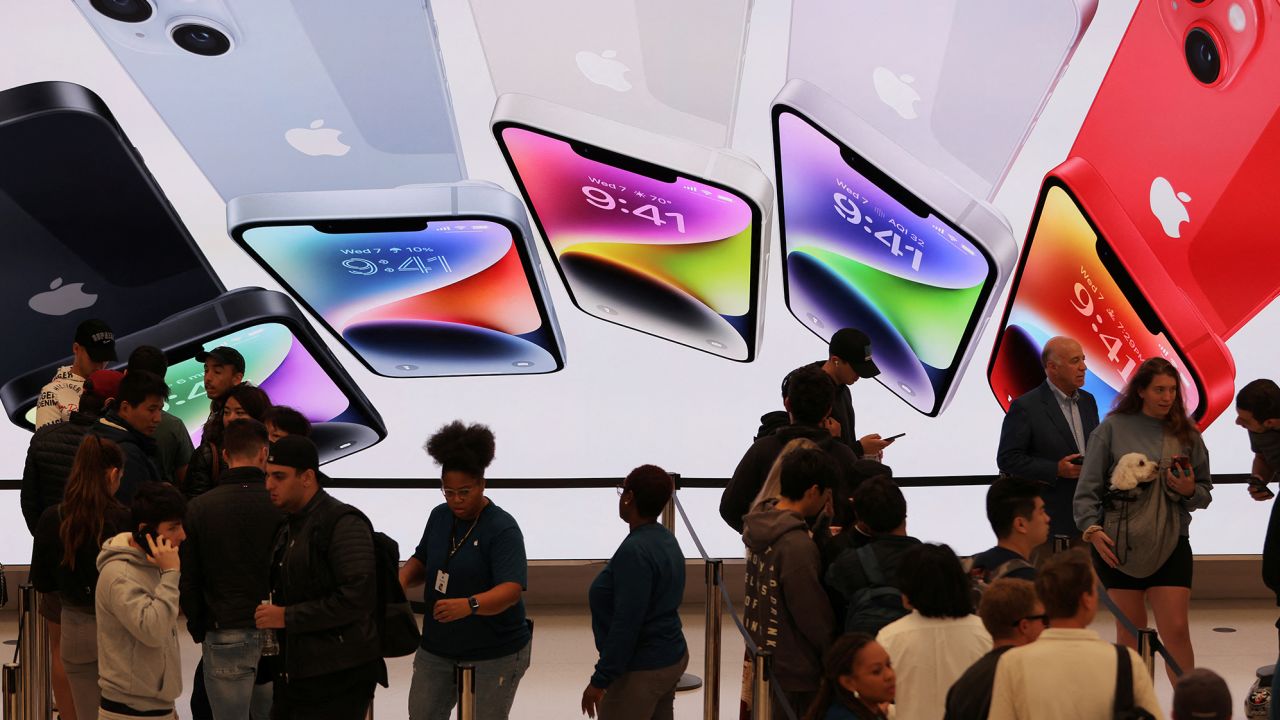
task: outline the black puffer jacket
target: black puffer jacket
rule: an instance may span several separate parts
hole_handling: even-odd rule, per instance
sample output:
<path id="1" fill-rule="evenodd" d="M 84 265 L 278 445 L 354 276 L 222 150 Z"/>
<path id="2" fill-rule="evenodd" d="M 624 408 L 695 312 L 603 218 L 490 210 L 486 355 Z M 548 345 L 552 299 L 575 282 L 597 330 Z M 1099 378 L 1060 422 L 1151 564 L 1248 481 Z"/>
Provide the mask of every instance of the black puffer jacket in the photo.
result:
<path id="1" fill-rule="evenodd" d="M 275 539 L 271 579 L 275 590 L 274 603 L 286 607 L 281 678 L 283 682 L 333 673 L 381 660 L 381 650 L 374 617 L 376 602 L 376 563 L 370 525 L 358 511 L 320 490 L 300 512 L 289 515 Z"/>
<path id="2" fill-rule="evenodd" d="M 110 412 L 99 419 L 90 430 L 100 437 L 115 442 L 124 454 L 125 460 L 120 487 L 116 494 L 116 499 L 126 506 L 130 504 L 138 486 L 147 482 L 162 482 L 163 479 L 152 459 L 155 455 L 155 440 L 136 429 L 116 414 Z"/>
<path id="3" fill-rule="evenodd" d="M 222 472 L 218 486 L 189 504 L 184 522 L 187 537 L 181 546 L 182 570 L 180 579 L 181 603 L 191 635 L 198 642 L 202 642 L 207 631 L 214 630 L 254 628 L 254 610 L 270 593 L 271 555 L 273 543 L 284 514 L 272 504 L 264 485 L 265 473 L 257 467 L 235 467 Z"/>
<path id="4" fill-rule="evenodd" d="M 89 430 L 98 421 L 96 416 L 75 411 L 67 422 L 48 425 L 36 430 L 29 444 L 21 485 L 20 502 L 24 518 L 30 532 L 34 535 L 41 515 L 46 508 L 61 502 L 66 481 L 70 474 L 80 443 Z"/>

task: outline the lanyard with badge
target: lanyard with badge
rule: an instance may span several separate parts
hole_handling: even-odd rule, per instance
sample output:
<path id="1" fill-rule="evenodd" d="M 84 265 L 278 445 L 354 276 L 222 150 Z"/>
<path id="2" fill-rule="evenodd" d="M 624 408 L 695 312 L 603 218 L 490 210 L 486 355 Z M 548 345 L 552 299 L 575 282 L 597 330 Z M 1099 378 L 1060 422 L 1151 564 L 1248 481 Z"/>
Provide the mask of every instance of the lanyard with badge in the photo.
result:
<path id="1" fill-rule="evenodd" d="M 449 565 L 455 555 L 466 543 L 489 505 L 486 503 L 461 539 L 456 539 L 457 517 L 454 515 L 449 536 L 451 548 L 447 555 L 443 568 L 437 571 L 434 585 L 434 589 L 442 595 L 446 595 L 449 582 L 449 575 L 448 571 Z"/>

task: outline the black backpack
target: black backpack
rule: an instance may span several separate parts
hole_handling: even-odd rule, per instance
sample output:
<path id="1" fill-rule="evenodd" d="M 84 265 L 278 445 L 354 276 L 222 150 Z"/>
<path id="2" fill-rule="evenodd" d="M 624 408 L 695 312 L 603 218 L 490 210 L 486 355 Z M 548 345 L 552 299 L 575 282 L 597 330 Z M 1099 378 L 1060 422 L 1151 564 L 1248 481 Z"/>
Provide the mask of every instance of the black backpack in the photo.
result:
<path id="1" fill-rule="evenodd" d="M 381 656 L 385 658 L 403 657 L 414 653 L 421 643 L 421 633 L 410 604 L 399 581 L 400 558 L 398 544 L 395 540 L 373 528 L 371 521 L 358 508 L 339 502 L 327 515 L 313 536 L 313 540 L 323 537 L 323 543 L 327 544 L 331 538 L 334 526 L 339 518 L 348 514 L 353 514 L 362 519 L 370 528 L 374 548 L 376 596 L 375 618 Z"/>
<path id="2" fill-rule="evenodd" d="M 990 585 L 997 580 L 1019 570 L 1030 568 L 1034 569 L 1035 565 L 1021 558 L 1013 558 L 1002 563 L 993 568 L 987 568 L 975 567 L 973 556 L 961 558 L 962 568 L 970 578 L 973 603 L 975 609 L 979 606 L 982 596 Z"/>
<path id="3" fill-rule="evenodd" d="M 902 594 L 900 590 L 888 584 L 872 546 L 868 544 L 857 549 L 856 553 L 869 585 L 855 592 L 849 602 L 845 622 L 845 632 L 865 632 L 873 637 L 885 626 L 909 614 L 902 601 Z"/>

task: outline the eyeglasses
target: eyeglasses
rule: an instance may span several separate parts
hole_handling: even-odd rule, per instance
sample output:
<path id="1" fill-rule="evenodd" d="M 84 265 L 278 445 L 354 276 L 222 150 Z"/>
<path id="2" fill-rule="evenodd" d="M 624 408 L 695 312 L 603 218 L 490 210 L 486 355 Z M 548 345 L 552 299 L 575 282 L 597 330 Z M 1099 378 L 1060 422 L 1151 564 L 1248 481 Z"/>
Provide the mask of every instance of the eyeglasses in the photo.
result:
<path id="1" fill-rule="evenodd" d="M 466 500 L 473 491 L 473 488 L 452 489 L 442 488 L 442 493 L 447 500 L 451 500 L 455 498 Z"/>
<path id="2" fill-rule="evenodd" d="M 1018 626 L 1022 621 L 1033 621 L 1038 620 L 1047 627 L 1050 623 L 1049 616 L 1045 614 L 1026 616 L 1013 623 L 1014 627 Z"/>

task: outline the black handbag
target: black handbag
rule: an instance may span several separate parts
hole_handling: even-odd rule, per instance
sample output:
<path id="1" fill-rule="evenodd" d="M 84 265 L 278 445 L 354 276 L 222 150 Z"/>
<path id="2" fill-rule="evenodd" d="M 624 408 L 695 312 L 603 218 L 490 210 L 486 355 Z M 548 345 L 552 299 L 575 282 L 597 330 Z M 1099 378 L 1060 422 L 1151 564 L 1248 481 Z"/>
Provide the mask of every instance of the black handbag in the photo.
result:
<path id="1" fill-rule="evenodd" d="M 1117 654 L 1117 670 L 1113 708 L 1113 719 L 1118 720 L 1154 720 L 1155 716 L 1145 709 L 1135 705 L 1133 694 L 1133 674 L 1129 648 L 1116 643 L 1115 647 Z"/>

